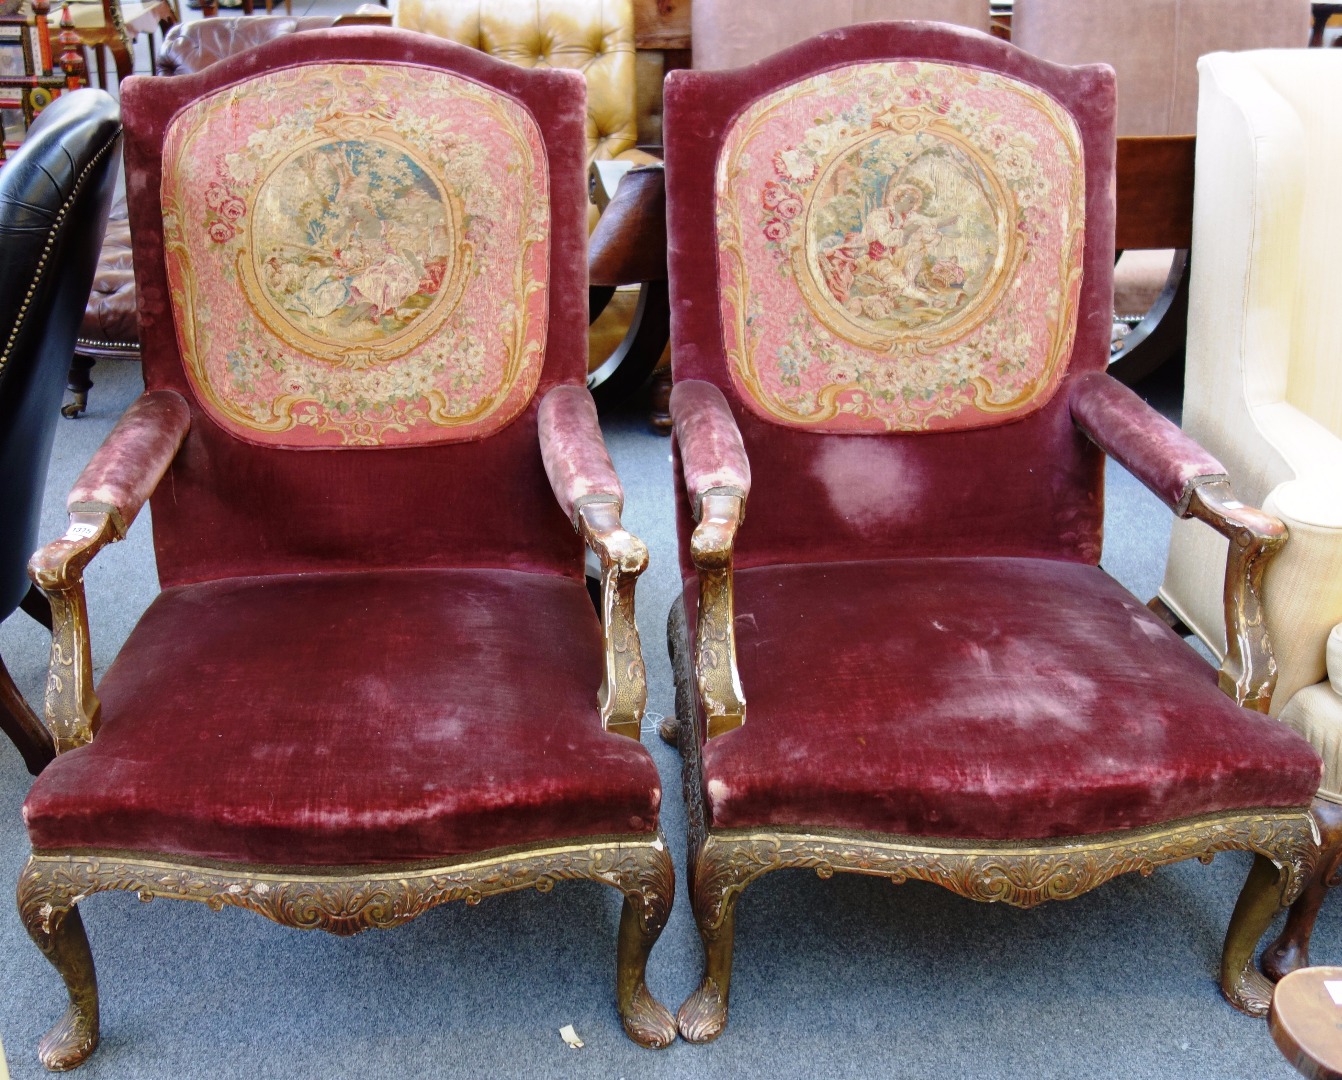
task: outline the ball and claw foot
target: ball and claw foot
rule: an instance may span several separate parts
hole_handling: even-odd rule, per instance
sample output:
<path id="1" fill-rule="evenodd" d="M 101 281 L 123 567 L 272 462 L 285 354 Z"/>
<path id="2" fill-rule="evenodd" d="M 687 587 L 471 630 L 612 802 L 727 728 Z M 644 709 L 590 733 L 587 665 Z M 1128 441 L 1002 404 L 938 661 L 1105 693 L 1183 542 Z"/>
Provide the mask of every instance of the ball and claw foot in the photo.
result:
<path id="1" fill-rule="evenodd" d="M 98 1019 L 96 1015 L 90 1017 L 78 1005 L 70 1004 L 61 1019 L 41 1040 L 38 1050 L 39 1060 L 46 1069 L 57 1072 L 70 1070 L 80 1065 L 92 1054 L 99 1041 Z"/>
<path id="2" fill-rule="evenodd" d="M 668 1009 L 653 997 L 646 987 L 639 987 L 635 992 L 629 1007 L 621 1019 L 626 1033 L 630 1039 L 641 1046 L 651 1049 L 665 1049 L 675 1040 L 677 1032 L 675 1020 Z"/>
<path id="3" fill-rule="evenodd" d="M 681 1006 L 677 1015 L 677 1024 L 681 1035 L 686 1041 L 694 1043 L 706 1043 L 715 1040 L 726 1028 L 728 1013 L 727 1003 L 716 982 L 706 976 L 702 983 Z"/>

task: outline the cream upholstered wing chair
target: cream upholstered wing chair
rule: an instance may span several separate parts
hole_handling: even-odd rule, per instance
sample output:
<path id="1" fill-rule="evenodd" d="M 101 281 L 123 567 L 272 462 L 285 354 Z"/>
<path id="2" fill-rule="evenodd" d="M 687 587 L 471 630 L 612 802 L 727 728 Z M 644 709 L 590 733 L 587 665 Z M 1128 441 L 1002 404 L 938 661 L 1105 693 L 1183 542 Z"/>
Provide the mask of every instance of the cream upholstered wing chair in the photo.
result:
<path id="1" fill-rule="evenodd" d="M 1326 760 L 1319 818 L 1325 850 L 1315 877 L 1293 909 L 1286 932 L 1268 952 L 1264 967 L 1277 976 L 1308 962 L 1309 933 L 1342 848 L 1342 439 L 1342 325 L 1336 305 L 1342 268 L 1342 224 L 1334 205 L 1342 179 L 1342 117 L 1334 107 L 1342 91 L 1342 56 L 1330 50 L 1273 50 L 1205 56 L 1200 62 L 1201 92 L 1198 116 L 1194 246 L 1198 254 L 1191 281 L 1184 429 L 1223 461 L 1242 487 L 1241 496 L 1287 522 L 1291 538 L 1263 581 L 1265 613 L 1279 674 L 1271 711 L 1310 740 Z M 1165 581 L 1154 605 L 1195 632 L 1219 656 L 1226 650 L 1219 563 L 1225 559 L 1226 541 L 1184 522 L 1174 523 Z"/>

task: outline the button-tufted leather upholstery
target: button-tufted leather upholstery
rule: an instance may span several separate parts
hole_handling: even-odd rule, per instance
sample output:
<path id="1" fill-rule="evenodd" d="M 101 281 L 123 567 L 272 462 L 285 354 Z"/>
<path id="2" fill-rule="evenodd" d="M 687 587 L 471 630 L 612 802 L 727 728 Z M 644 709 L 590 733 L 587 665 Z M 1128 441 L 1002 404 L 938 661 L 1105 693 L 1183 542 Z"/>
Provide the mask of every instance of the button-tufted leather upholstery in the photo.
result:
<path id="1" fill-rule="evenodd" d="M 633 13 L 630 0 L 401 0 L 394 18 L 395 25 L 449 39 L 524 67 L 550 66 L 580 70 L 587 80 L 588 116 L 587 145 L 589 160 L 614 158 L 634 148 L 637 140 L 635 93 L 635 53 Z"/>

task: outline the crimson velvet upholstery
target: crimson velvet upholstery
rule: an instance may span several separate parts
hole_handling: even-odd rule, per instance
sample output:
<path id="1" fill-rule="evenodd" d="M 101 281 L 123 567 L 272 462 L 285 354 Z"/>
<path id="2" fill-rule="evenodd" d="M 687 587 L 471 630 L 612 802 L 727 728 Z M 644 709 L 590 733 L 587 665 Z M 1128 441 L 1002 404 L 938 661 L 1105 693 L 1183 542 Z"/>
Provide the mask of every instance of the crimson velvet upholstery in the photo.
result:
<path id="1" fill-rule="evenodd" d="M 659 831 L 659 775 L 637 736 L 645 690 L 636 633 L 612 645 L 585 589 L 583 543 L 642 549 L 619 525 L 620 494 L 586 389 L 584 90 L 576 73 L 521 69 L 451 43 L 394 29 L 356 29 L 292 34 L 178 79 L 128 79 L 122 98 L 146 388 L 71 492 L 71 529 L 30 564 L 57 612 L 48 716 L 60 753 L 23 807 L 34 850 L 20 886 L 20 912 L 71 990 L 71 1009 L 39 1049 L 49 1068 L 71 1068 L 92 1052 L 98 1037 L 96 993 L 76 903 L 92 891 L 125 889 L 249 907 L 283 923 L 344 933 L 397 924 L 436 904 L 583 877 L 607 882 L 624 893 L 616 1003 L 629 1036 L 650 1047 L 671 1041 L 675 1025 L 643 985 L 643 967 L 672 902 L 671 864 Z M 148 496 L 162 590 L 93 692 L 81 571 L 103 543 L 119 538 Z M 537 414 L 586 417 L 579 474 L 614 495 L 591 520 L 561 474 L 548 481 Z M 627 620 L 643 558 L 606 568 Z M 407 97 L 389 106 L 375 91 L 400 80 L 423 88 L 433 107 Z M 295 215 L 310 214 L 301 255 L 290 263 Z M 526 195 L 515 200 L 488 178 L 493 168 Z M 363 397 L 392 380 L 379 405 Z M 210 184 L 189 182 L 204 160 Z M 209 278 L 210 259 L 230 272 Z"/>
<path id="2" fill-rule="evenodd" d="M 684 590 L 668 630 L 678 679 L 678 734 L 690 803 L 690 891 L 706 953 L 704 980 L 678 1013 L 682 1037 L 707 1042 L 725 1029 L 735 901 L 749 881 L 777 867 L 807 866 L 935 881 L 967 896 L 1022 905 L 1078 895 L 1119 872 L 1199 855 L 1208 841 L 1255 850 L 1263 863 L 1245 888 L 1263 914 L 1299 885 L 1253 831 L 1281 819 L 1307 863 L 1318 756 L 1283 726 L 1225 696 L 1215 670 L 1101 568 L 1104 452 L 1113 454 L 1183 517 L 1206 485 L 1226 490 L 1225 469 L 1107 374 L 1113 265 L 1114 84 L 1109 68 L 1055 66 L 982 34 L 923 23 L 884 23 L 829 32 L 741 70 L 673 72 L 665 94 L 679 531 Z M 1005 408 L 992 385 L 1020 367 L 995 322 L 1040 334 L 1007 283 L 970 331 L 953 326 L 979 299 L 971 234 L 1014 254 L 993 264 L 1051 287 L 1052 362 Z M 1267 1002 L 1250 962 L 1267 921 L 1238 912 L 1227 939 L 1221 986 L 1236 1006 L 1262 1012 Z M 992 216 L 948 166 L 964 156 L 987 164 L 962 176 L 1003 171 Z M 1050 230 L 1072 230 L 1062 252 L 1063 277 L 1048 285 L 1058 259 L 1042 256 Z M 925 357 L 941 355 L 945 382 L 929 388 Z M 1002 223 L 1031 223 L 1022 242 Z M 745 484 L 716 480 L 726 466 Z"/>

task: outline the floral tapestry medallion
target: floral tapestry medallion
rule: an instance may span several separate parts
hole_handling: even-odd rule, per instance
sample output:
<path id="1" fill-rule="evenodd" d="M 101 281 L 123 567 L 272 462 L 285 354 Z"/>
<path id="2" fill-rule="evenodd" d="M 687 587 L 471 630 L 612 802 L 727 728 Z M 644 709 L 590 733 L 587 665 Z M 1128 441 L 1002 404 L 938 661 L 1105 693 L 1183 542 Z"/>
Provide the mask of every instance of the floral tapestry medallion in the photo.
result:
<path id="1" fill-rule="evenodd" d="M 517 102 L 473 82 L 430 69 L 377 64 L 330 64 L 283 69 L 194 102 L 173 119 L 165 144 L 163 186 L 165 254 L 182 357 L 201 404 L 225 427 L 249 441 L 292 447 L 409 445 L 479 438 L 508 423 L 531 400 L 543 362 L 549 222 L 546 162 L 535 121 Z"/>
<path id="2" fill-rule="evenodd" d="M 243 284 L 251 303 L 270 328 L 298 349 L 333 350 L 346 357 L 366 351 L 379 357 L 403 354 L 434 328 L 441 308 L 450 312 L 460 298 L 472 250 L 462 237 L 460 203 L 410 147 L 381 140 L 320 139 L 284 158 L 259 184 L 250 215 L 250 257 L 239 262 Z"/>
<path id="3" fill-rule="evenodd" d="M 1038 88 L 977 69 L 925 62 L 856 65 L 802 80 L 756 102 L 734 122 L 717 165 L 717 210 L 724 346 L 734 381 L 748 402 L 773 421 L 825 431 L 945 430 L 1000 423 L 1038 408 L 1050 397 L 1066 367 L 1074 335 L 1084 233 L 1084 176 L 1079 134 L 1070 115 Z"/>

